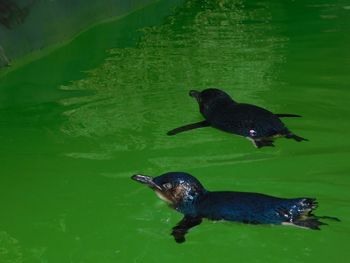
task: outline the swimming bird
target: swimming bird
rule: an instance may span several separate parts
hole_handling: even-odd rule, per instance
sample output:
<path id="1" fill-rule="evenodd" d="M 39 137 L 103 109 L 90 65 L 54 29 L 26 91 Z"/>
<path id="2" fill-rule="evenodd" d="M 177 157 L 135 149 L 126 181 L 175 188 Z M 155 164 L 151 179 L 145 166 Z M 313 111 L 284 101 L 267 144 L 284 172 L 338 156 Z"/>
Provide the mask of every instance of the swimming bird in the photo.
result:
<path id="1" fill-rule="evenodd" d="M 300 115 L 292 114 L 275 114 L 263 108 L 254 105 L 236 102 L 225 92 L 219 89 L 214 88 L 210 88 L 202 91 L 190 90 L 189 95 L 195 98 L 198 102 L 200 111 L 205 120 L 195 123 L 182 126 L 172 130 L 167 133 L 169 135 L 174 135 L 189 130 L 211 126 L 223 131 L 243 136 L 252 141 L 254 145 L 258 148 L 266 146 L 273 146 L 274 139 L 278 137 L 283 137 L 297 141 L 308 141 L 306 139 L 296 135 L 289 130 L 280 119 L 283 117 L 301 117 Z"/>
<path id="2" fill-rule="evenodd" d="M 169 172 L 156 177 L 154 177 L 138 174 L 132 176 L 132 179 L 148 186 L 155 191 L 158 196 L 169 204 L 173 208 L 184 215 L 183 219 L 172 229 L 172 234 L 176 242 L 181 243 L 185 241 L 185 236 L 189 229 L 200 224 L 204 218 L 211 220 L 222 220 L 238 222 L 250 224 L 265 224 L 288 225 L 311 229 L 315 230 L 319 230 L 321 225 L 327 225 L 318 219 L 329 219 L 340 220 L 332 217 L 319 217 L 312 214 L 313 210 L 317 208 L 317 202 L 315 198 L 309 198 L 305 197 L 297 198 L 280 198 L 258 193 L 223 191 L 208 191 L 203 186 L 194 176 L 184 172 Z"/>

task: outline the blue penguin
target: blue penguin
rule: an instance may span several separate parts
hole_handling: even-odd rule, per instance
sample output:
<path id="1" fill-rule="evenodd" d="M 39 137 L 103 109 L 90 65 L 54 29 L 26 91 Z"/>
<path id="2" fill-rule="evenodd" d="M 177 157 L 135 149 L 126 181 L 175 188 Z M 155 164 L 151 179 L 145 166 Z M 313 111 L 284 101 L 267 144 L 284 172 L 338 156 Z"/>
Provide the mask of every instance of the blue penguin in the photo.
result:
<path id="1" fill-rule="evenodd" d="M 318 219 L 329 219 L 340 220 L 332 217 L 319 217 L 312 214 L 313 210 L 317 207 L 316 199 L 304 197 L 287 199 L 288 198 L 280 198 L 258 193 L 223 191 L 207 191 L 198 180 L 190 174 L 182 172 L 169 172 L 156 177 L 137 174 L 132 176 L 132 180 L 145 184 L 155 191 L 158 196 L 169 204 L 173 208 L 184 215 L 183 219 L 173 228 L 172 234 L 176 242 L 181 243 L 185 241 L 185 236 L 189 229 L 200 224 L 203 218 L 211 220 L 222 220 L 238 222 L 250 224 L 269 224 L 298 226 L 315 230 L 319 230 L 321 225 L 327 225 Z"/>
<path id="2" fill-rule="evenodd" d="M 286 117 L 301 117 L 300 115 L 292 114 L 275 114 L 263 108 L 249 104 L 239 103 L 233 100 L 228 94 L 221 90 L 213 88 L 202 90 L 201 92 L 193 90 L 190 91 L 190 95 L 196 99 L 199 105 L 200 111 L 205 120 L 200 122 L 195 123 L 179 127 L 168 132 L 167 135 L 174 135 L 178 133 L 198 128 L 206 127 L 210 126 L 223 131 L 243 136 L 252 141 L 254 145 L 258 148 L 266 146 L 274 146 L 273 142 L 276 137 L 284 137 L 289 139 L 293 139 L 299 142 L 302 141 L 307 141 L 307 139 L 298 136 L 291 132 L 283 123 L 279 118 Z"/>

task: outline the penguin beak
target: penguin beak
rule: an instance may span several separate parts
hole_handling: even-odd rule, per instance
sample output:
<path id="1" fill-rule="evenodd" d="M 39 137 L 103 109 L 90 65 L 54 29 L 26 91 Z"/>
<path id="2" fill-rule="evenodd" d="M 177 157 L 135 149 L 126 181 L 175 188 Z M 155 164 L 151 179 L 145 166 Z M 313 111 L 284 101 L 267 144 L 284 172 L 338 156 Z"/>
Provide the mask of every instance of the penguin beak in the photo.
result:
<path id="1" fill-rule="evenodd" d="M 196 98 L 198 100 L 200 96 L 200 92 L 199 92 L 195 90 L 190 90 L 189 95 L 194 98 Z"/>
<path id="2" fill-rule="evenodd" d="M 135 174 L 137 175 L 134 175 L 130 178 L 140 183 L 145 184 L 154 189 L 162 190 L 161 189 L 153 180 L 153 177 L 139 174 Z"/>
<path id="3" fill-rule="evenodd" d="M 152 177 L 144 175 L 137 174 L 135 175 L 134 175 L 130 178 L 132 179 L 143 184 L 145 184 L 154 190 L 158 197 L 164 201 L 170 204 L 173 204 L 173 202 L 171 198 L 167 193 L 163 191 L 163 189 L 154 182 Z"/>

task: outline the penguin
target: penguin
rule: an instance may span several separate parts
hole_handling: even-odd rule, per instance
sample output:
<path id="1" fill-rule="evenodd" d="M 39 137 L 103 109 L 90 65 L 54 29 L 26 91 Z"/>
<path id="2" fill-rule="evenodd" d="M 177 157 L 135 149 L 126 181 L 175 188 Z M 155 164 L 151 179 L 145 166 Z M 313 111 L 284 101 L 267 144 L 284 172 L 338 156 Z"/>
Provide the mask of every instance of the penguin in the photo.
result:
<path id="1" fill-rule="evenodd" d="M 292 114 L 275 114 L 263 108 L 254 105 L 236 102 L 225 92 L 219 89 L 214 88 L 210 88 L 202 91 L 190 90 L 189 95 L 197 100 L 199 107 L 201 113 L 205 119 L 203 121 L 182 126 L 172 130 L 167 133 L 169 135 L 174 135 L 186 131 L 198 128 L 209 127 L 213 127 L 226 132 L 246 137 L 247 139 L 251 140 L 255 147 L 260 148 L 266 146 L 273 146 L 274 139 L 278 137 L 283 137 L 289 139 L 293 139 L 298 142 L 307 141 L 306 139 L 296 135 L 289 130 L 280 119 L 284 117 L 301 117 L 300 115 Z"/>
<path id="2" fill-rule="evenodd" d="M 183 243 L 187 232 L 192 228 L 200 224 L 203 219 L 216 220 L 214 221 L 223 220 L 251 224 L 259 224 L 290 225 L 315 230 L 320 230 L 320 225 L 327 225 L 318 219 L 331 219 L 339 221 L 338 218 L 325 216 L 321 217 L 314 215 L 313 212 L 317 207 L 317 202 L 315 198 L 302 197 L 298 198 L 280 198 L 258 193 L 226 191 L 209 191 L 205 189 L 198 179 L 188 173 L 182 172 L 169 172 L 156 177 L 154 177 L 138 174 L 131 176 L 132 179 L 149 187 L 163 200 L 168 203 L 171 207 L 184 215 L 183 219 L 173 228 L 171 234 L 177 243 Z"/>

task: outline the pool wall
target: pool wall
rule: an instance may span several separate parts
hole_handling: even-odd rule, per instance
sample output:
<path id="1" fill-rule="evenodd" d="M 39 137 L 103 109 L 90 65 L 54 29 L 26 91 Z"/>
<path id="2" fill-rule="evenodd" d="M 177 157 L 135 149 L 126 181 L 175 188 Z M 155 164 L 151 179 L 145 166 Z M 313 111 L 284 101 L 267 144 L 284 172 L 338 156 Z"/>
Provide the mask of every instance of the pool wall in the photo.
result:
<path id="1" fill-rule="evenodd" d="M 58 1 L 50 0 L 43 1 L 37 0 L 2 0 L 0 3 L 0 68 L 10 64 L 12 60 L 22 57 L 32 52 L 54 44 L 66 41 L 93 24 L 114 17 L 122 16 L 146 5 L 157 1 L 155 0 L 102 0 L 98 1 L 92 0 L 77 0 L 73 1 L 67 0 L 62 0 Z"/>

